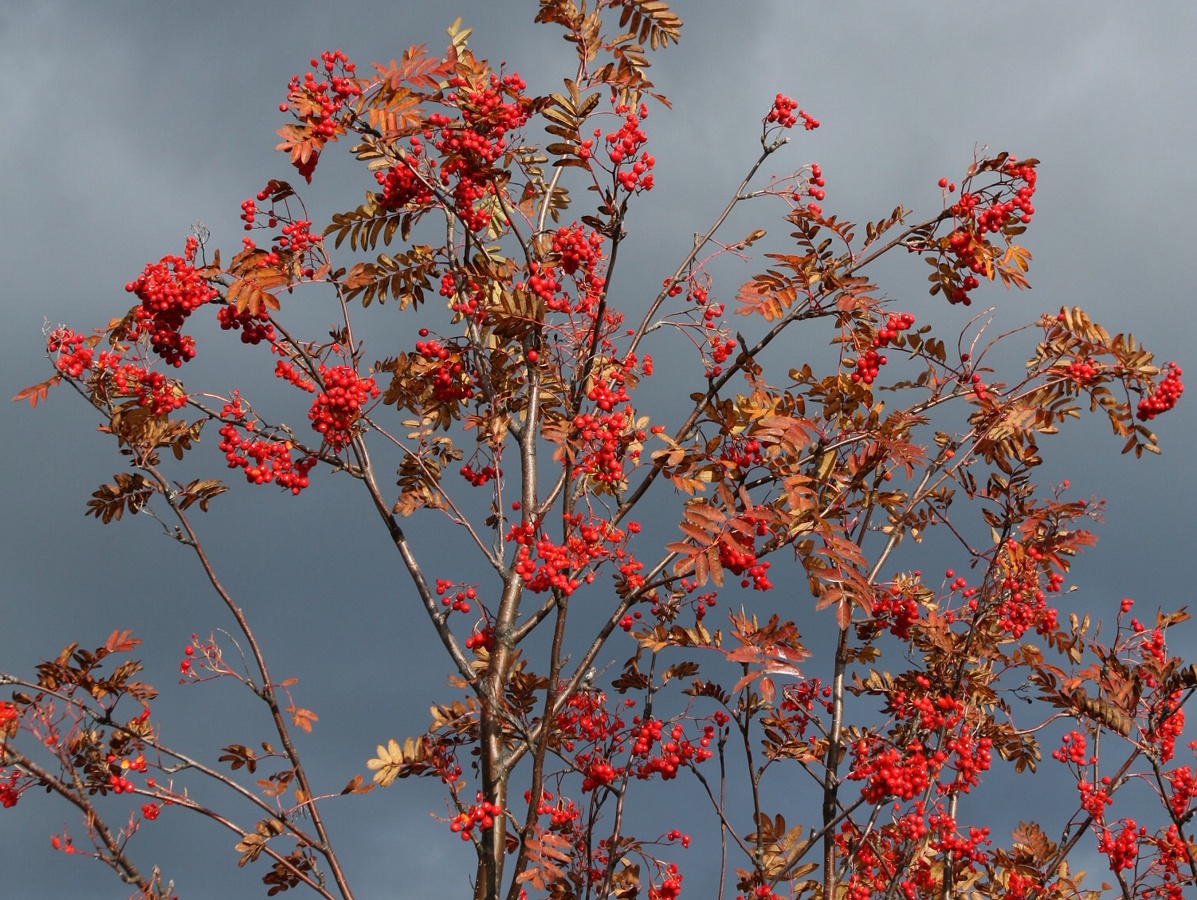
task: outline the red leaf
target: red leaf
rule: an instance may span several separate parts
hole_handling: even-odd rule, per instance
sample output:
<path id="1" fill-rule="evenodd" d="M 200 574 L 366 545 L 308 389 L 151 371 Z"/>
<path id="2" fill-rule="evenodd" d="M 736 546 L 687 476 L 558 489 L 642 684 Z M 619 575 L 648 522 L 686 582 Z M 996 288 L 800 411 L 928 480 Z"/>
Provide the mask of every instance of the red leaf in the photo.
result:
<path id="1" fill-rule="evenodd" d="M 38 402 L 45 399 L 48 394 L 49 388 L 58 384 L 61 380 L 61 376 L 56 374 L 46 381 L 25 388 L 19 392 L 12 398 L 12 402 L 18 402 L 28 398 L 31 407 L 36 407 Z"/>

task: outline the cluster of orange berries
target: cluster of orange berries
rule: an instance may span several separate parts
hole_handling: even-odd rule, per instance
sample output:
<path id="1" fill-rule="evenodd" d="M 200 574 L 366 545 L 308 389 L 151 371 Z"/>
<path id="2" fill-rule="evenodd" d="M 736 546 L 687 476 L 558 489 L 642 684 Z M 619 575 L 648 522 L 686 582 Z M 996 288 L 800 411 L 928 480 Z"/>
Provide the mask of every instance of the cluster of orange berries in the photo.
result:
<path id="1" fill-rule="evenodd" d="M 441 597 L 442 605 L 455 611 L 468 614 L 471 610 L 470 601 L 476 600 L 476 587 L 470 586 L 455 590 L 453 582 L 437 578 L 436 585 L 436 594 Z M 477 646 L 483 646 L 479 642 Z M 471 648 L 469 642 L 467 646 Z"/>
<path id="2" fill-rule="evenodd" d="M 915 317 L 909 313 L 900 313 L 889 316 L 885 326 L 879 330 L 877 336 L 872 339 L 872 346 L 858 357 L 855 368 L 850 377 L 852 381 L 871 385 L 879 373 L 881 367 L 888 363 L 887 357 L 879 352 L 888 346 L 902 332 L 910 328 L 915 323 Z"/>
<path id="3" fill-rule="evenodd" d="M 313 58 L 310 62 L 314 70 L 324 69 L 327 80 L 318 80 L 314 72 L 306 72 L 302 80 L 298 75 L 293 76 L 288 86 L 288 102 L 280 104 L 279 109 L 283 112 L 290 111 L 318 142 L 334 139 L 342 128 L 339 117 L 346 101 L 361 94 L 361 88 L 354 78 L 356 68 L 340 50 L 322 52 L 320 59 Z M 311 148 L 306 156 L 293 156 L 292 162 L 309 183 L 319 158 L 319 147 Z"/>
<path id="4" fill-rule="evenodd" d="M 360 378 L 352 366 L 344 365 L 329 367 L 321 364 L 319 371 L 325 389 L 318 393 L 308 414 L 313 429 L 322 435 L 325 441 L 334 452 L 340 452 L 349 444 L 356 430 L 356 424 L 361 415 L 362 407 L 372 399 L 377 398 L 381 394 L 372 377 Z"/>
<path id="5" fill-rule="evenodd" d="M 452 819 L 450 823 L 450 830 L 456 833 L 460 833 L 462 840 L 470 841 L 474 827 L 486 831 L 494 825 L 494 817 L 502 815 L 502 807 L 483 799 L 483 795 L 478 791 L 475 804 Z"/>
<path id="6" fill-rule="evenodd" d="M 1162 381 L 1153 391 L 1151 395 L 1144 399 L 1138 404 L 1137 417 L 1140 421 L 1147 421 L 1152 419 L 1157 415 L 1173 408 L 1183 392 L 1184 388 L 1181 378 L 1183 371 L 1175 362 L 1168 362 L 1167 373 Z"/>
<path id="7" fill-rule="evenodd" d="M 217 447 L 225 454 L 228 467 L 244 469 L 248 482 L 255 484 L 275 483 L 297 495 L 309 485 L 308 473 L 316 464 L 316 457 L 304 456 L 292 459 L 293 446 L 291 440 L 273 441 L 258 438 L 244 439 L 238 432 L 238 425 L 247 426 L 246 414 L 239 396 L 235 392 L 233 400 L 222 408 L 221 417 L 224 421 L 219 431 L 222 440 Z"/>
<path id="8" fill-rule="evenodd" d="M 647 106 L 641 103 L 637 112 L 626 105 L 617 105 L 614 110 L 616 115 L 624 117 L 619 129 L 603 137 L 608 147 L 608 157 L 615 168 L 615 177 L 621 187 L 629 193 L 652 190 L 653 184 L 652 170 L 656 159 L 641 149 L 647 141 L 647 136 L 640 126 L 642 121 L 648 114 Z M 597 139 L 603 136 L 601 129 L 596 129 L 593 136 Z M 624 168 L 625 163 L 631 161 L 630 167 Z"/>
<path id="9" fill-rule="evenodd" d="M 819 127 L 820 122 L 802 110 L 797 108 L 797 101 L 779 92 L 775 97 L 771 108 L 764 120 L 766 126 L 774 124 L 786 129 L 792 128 L 802 119 L 805 130 L 811 131 Z"/>
<path id="10" fill-rule="evenodd" d="M 218 292 L 209 285 L 200 271 L 193 266 L 198 248 L 198 240 L 193 236 L 188 236 L 184 257 L 167 255 L 157 263 L 149 263 L 135 281 L 125 284 L 126 291 L 135 294 L 141 302 L 136 311 L 136 332 L 148 334 L 153 350 L 168 364 L 178 367 L 195 356 L 194 338 L 180 333 L 181 327 L 193 311 L 216 296 Z"/>

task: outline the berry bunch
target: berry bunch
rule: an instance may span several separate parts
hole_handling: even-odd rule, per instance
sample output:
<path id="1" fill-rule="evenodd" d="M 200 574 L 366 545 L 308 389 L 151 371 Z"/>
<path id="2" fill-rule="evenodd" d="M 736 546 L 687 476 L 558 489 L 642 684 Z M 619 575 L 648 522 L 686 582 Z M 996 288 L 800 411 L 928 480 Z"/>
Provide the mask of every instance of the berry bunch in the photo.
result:
<path id="1" fill-rule="evenodd" d="M 1171 792 L 1168 801 L 1169 806 L 1177 819 L 1183 819 L 1187 816 L 1193 800 L 1197 793 L 1197 775 L 1190 766 L 1186 765 L 1177 768 L 1168 774 L 1167 778 Z"/>
<path id="2" fill-rule="evenodd" d="M 264 341 L 273 344 L 276 338 L 275 332 L 267 311 L 263 308 L 256 313 L 251 312 L 248 308 L 238 311 L 235 306 L 221 306 L 217 312 L 217 319 L 222 330 L 241 330 L 241 343 L 256 345 Z"/>
<path id="3" fill-rule="evenodd" d="M 284 380 L 306 392 L 315 393 L 317 389 L 315 383 L 310 380 L 295 369 L 293 365 L 285 360 L 280 360 L 276 363 L 275 376 Z"/>
<path id="4" fill-rule="evenodd" d="M 559 798 L 554 804 L 554 795 L 547 791 L 542 791 L 541 801 L 537 809 L 538 815 L 551 817 L 551 825 L 558 829 L 580 819 L 581 812 L 572 801 L 565 798 Z M 525 801 L 530 803 L 531 791 L 525 791 Z"/>
<path id="5" fill-rule="evenodd" d="M 442 185 L 451 189 L 456 217 L 471 231 L 480 231 L 491 225 L 492 213 L 482 201 L 494 194 L 494 183 L 489 172 L 494 163 L 507 150 L 506 133 L 524 126 L 530 114 L 530 100 L 522 94 L 527 84 L 515 73 L 501 77 L 492 73 L 485 84 L 473 85 L 460 76 L 450 79 L 449 86 L 453 90 L 445 95 L 445 101 L 460 111 L 462 120 L 456 121 L 436 112 L 428 117 L 424 135 L 443 157 L 439 178 Z"/>
<path id="6" fill-rule="evenodd" d="M 466 648 L 471 650 L 476 649 L 484 650 L 488 652 L 492 652 L 494 647 L 494 638 L 493 629 L 489 627 L 485 627 L 467 637 L 464 643 Z"/>
<path id="7" fill-rule="evenodd" d="M 707 748 L 715 735 L 715 727 L 711 724 L 706 726 L 697 746 L 685 737 L 681 724 L 674 724 L 667 739 L 663 739 L 662 723 L 656 719 L 638 723 L 638 728 L 633 728 L 631 735 L 635 740 L 632 748 L 633 758 L 641 757 L 645 760 L 635 768 L 634 773 L 638 779 L 645 780 L 659 774 L 663 780 L 670 780 L 676 777 L 680 768 L 704 762 L 712 756 L 714 752 Z M 660 753 L 653 754 L 653 746 L 660 743 Z"/>
<path id="8" fill-rule="evenodd" d="M 867 803 L 879 803 L 890 797 L 908 801 L 925 792 L 937 776 L 948 758 L 948 754 L 942 750 L 929 751 L 920 741 L 913 741 L 902 750 L 872 737 L 854 743 L 851 748 L 853 763 L 847 780 L 866 782 L 861 793 Z"/>
<path id="9" fill-rule="evenodd" d="M 180 333 L 180 328 L 195 309 L 217 296 L 217 291 L 208 285 L 201 272 L 193 266 L 198 248 L 198 240 L 193 236 L 188 236 L 184 257 L 165 256 L 157 263 L 149 263 L 135 281 L 126 284 L 125 290 L 136 295 L 141 302 L 136 311 L 137 326 L 131 337 L 136 337 L 138 332 L 148 334 L 153 350 L 168 364 L 178 367 L 195 356 L 194 338 Z"/>
<path id="10" fill-rule="evenodd" d="M 1103 829 L 1098 842 L 1098 849 L 1107 855 L 1111 871 L 1116 873 L 1134 867 L 1139 857 L 1139 841 L 1147 836 L 1147 828 L 1138 825 L 1133 819 L 1122 819 L 1122 827 L 1116 835 L 1112 829 Z"/>
<path id="11" fill-rule="evenodd" d="M 1068 366 L 1066 370 L 1067 377 L 1078 385 L 1082 386 L 1092 382 L 1097 375 L 1097 368 L 1092 359 L 1088 358 L 1073 360 Z"/>
<path id="12" fill-rule="evenodd" d="M 745 437 L 741 435 L 731 435 L 720 452 L 719 458 L 735 466 L 742 476 L 754 467 L 762 464 L 763 460 L 762 446 L 759 440 Z"/>
<path id="13" fill-rule="evenodd" d="M 619 186 L 629 193 L 652 190 L 653 176 L 651 171 L 655 164 L 655 158 L 642 149 L 647 141 L 647 136 L 640 126 L 642 121 L 648 114 L 647 105 L 641 104 L 637 114 L 627 105 L 615 106 L 615 115 L 624 117 L 620 129 L 603 136 L 601 129 L 595 129 L 594 138 L 603 137 L 608 147 L 608 157 L 614 168 L 614 173 Z M 630 167 L 623 168 L 630 161 Z"/>
<path id="14" fill-rule="evenodd" d="M 631 587 L 638 583 L 641 564 L 630 558 L 623 546 L 629 534 L 602 519 L 585 520 L 581 514 L 564 517 L 567 535 L 564 544 L 556 544 L 539 531 L 537 524 L 530 522 L 513 523 L 505 539 L 518 545 L 514 567 L 530 592 L 541 593 L 550 589 L 559 589 L 569 596 L 581 586 L 582 581 L 593 582 L 594 574 L 589 572 L 580 580 L 578 576 L 586 567 L 599 560 L 611 559 L 619 563 L 622 576 Z"/>
<path id="15" fill-rule="evenodd" d="M 402 161 L 387 170 L 375 172 L 375 177 L 382 189 L 381 208 L 388 210 L 408 209 L 422 207 L 432 203 L 435 198 L 435 194 L 427 182 L 415 170 L 409 162 Z"/>
<path id="16" fill-rule="evenodd" d="M 494 825 L 494 817 L 502 815 L 502 807 L 484 800 L 480 791 L 476 798 L 477 802 L 450 821 L 450 830 L 456 833 L 460 833 L 462 840 L 469 841 L 472 837 L 472 831 L 476 827 L 482 830 L 489 830 Z"/>
<path id="17" fill-rule="evenodd" d="M 887 356 L 878 353 L 887 347 L 901 332 L 910 328 L 915 323 L 915 317 L 907 312 L 889 316 L 886 324 L 871 341 L 871 346 L 856 359 L 855 370 L 850 374 L 851 381 L 871 385 L 879 373 L 881 367 L 888 362 Z"/>
<path id="18" fill-rule="evenodd" d="M 747 588 L 751 585 L 753 590 L 763 591 L 771 589 L 773 585 L 766 575 L 771 564 L 767 561 L 758 561 L 754 542 L 752 538 L 737 532 L 730 532 L 719 542 L 719 558 L 722 566 L 736 576 L 745 576 L 741 581 L 741 588 Z M 757 523 L 757 537 L 768 533 L 764 523 Z"/>
<path id="19" fill-rule="evenodd" d="M 597 483 L 610 485 L 619 484 L 625 478 L 624 463 L 625 456 L 630 456 L 635 461 L 639 456 L 639 446 L 646 436 L 645 431 L 634 429 L 634 416 L 631 406 L 626 406 L 623 410 L 597 414 L 583 413 L 574 418 L 573 425 L 585 449 L 576 462 L 575 477 L 587 476 Z"/>
<path id="20" fill-rule="evenodd" d="M 1060 748 L 1052 752 L 1052 758 L 1060 762 L 1080 767 L 1097 761 L 1088 754 L 1087 740 L 1084 734 L 1073 729 L 1063 735 Z"/>
<path id="21" fill-rule="evenodd" d="M 476 469 L 467 463 L 461 467 L 460 472 L 462 478 L 475 487 L 480 487 L 501 476 L 503 472 L 494 465 L 486 464 Z"/>
<path id="22" fill-rule="evenodd" d="M 219 431 L 221 441 L 218 446 L 225 455 L 229 468 L 242 468 L 249 482 L 255 484 L 275 483 L 297 495 L 309 485 L 308 473 L 317 461 L 315 457 L 303 456 L 297 459 L 292 458 L 293 443 L 289 440 L 277 441 L 264 440 L 258 437 L 242 438 L 237 427 L 254 427 L 247 420 L 240 398 L 235 395 L 233 401 L 224 406 L 221 413 L 222 425 Z"/>
<path id="23" fill-rule="evenodd" d="M 447 580 L 437 579 L 436 584 L 436 594 L 442 598 L 441 602 L 443 606 L 462 613 L 469 613 L 471 609 L 470 601 L 476 600 L 476 587 L 469 586 L 456 590 L 453 582 Z"/>
<path id="24" fill-rule="evenodd" d="M 788 96 L 778 93 L 775 97 L 772 107 L 764 120 L 765 125 L 775 124 L 785 129 L 792 128 L 801 119 L 803 123 L 805 130 L 810 131 L 819 127 L 819 121 L 797 107 L 797 102 Z"/>
<path id="25" fill-rule="evenodd" d="M 308 414 L 313 429 L 323 436 L 326 444 L 335 452 L 339 453 L 350 443 L 357 429 L 356 424 L 361 414 L 362 406 L 381 394 L 372 377 L 361 379 L 352 367 L 345 365 L 330 367 L 321 364 L 319 371 L 324 388 L 316 397 Z"/>
<path id="26" fill-rule="evenodd" d="M 1157 415 L 1173 408 L 1183 392 L 1184 388 L 1181 378 L 1183 371 L 1175 362 L 1169 362 L 1165 377 L 1149 396 L 1138 403 L 1137 418 L 1141 421 L 1147 421 L 1152 419 Z"/>
<path id="27" fill-rule="evenodd" d="M 552 235 L 551 240 L 552 251 L 565 275 L 574 276 L 580 270 L 587 275 L 592 274 L 603 258 L 602 250 L 603 236 L 592 229 L 589 233 L 575 221 L 570 226 L 558 228 Z"/>
<path id="28" fill-rule="evenodd" d="M 456 346 L 446 346 L 435 340 L 418 340 L 415 345 L 416 353 L 434 365 L 423 376 L 429 381 L 432 398 L 439 404 L 454 403 L 472 398 L 475 391 L 473 378 L 463 365 L 461 352 Z"/>
<path id="29" fill-rule="evenodd" d="M 19 801 L 22 790 L 18 785 L 21 775 L 19 771 L 15 769 L 8 774 L 7 780 L 0 780 L 0 806 L 7 809 L 15 806 Z M 0 769 L 0 779 L 4 779 L 4 773 Z"/>
<path id="30" fill-rule="evenodd" d="M 311 59 L 311 68 L 317 72 L 322 68 L 327 79 L 318 80 L 315 72 L 306 72 L 302 80 L 298 75 L 293 76 L 288 86 L 288 102 L 279 105 L 280 112 L 290 111 L 298 122 L 298 126 L 290 126 L 298 132 L 299 141 L 285 142 L 280 148 L 291 148 L 291 161 L 309 184 L 324 142 L 335 139 L 346 130 L 339 117 L 346 101 L 361 94 L 361 88 L 354 78 L 356 68 L 340 50 L 322 52 L 319 60 Z M 281 132 L 284 137 L 292 137 L 286 128 Z"/>
<path id="31" fill-rule="evenodd" d="M 1011 156 L 993 161 L 993 165 L 984 167 L 982 171 L 997 171 L 998 183 L 976 190 L 965 190 L 949 210 L 955 221 L 955 229 L 940 243 L 941 251 L 946 249 L 951 263 L 941 265 L 931 277 L 944 292 L 952 304 L 971 305 L 969 292 L 979 286 L 979 274 L 992 278 L 996 248 L 986 239 L 989 233 L 1014 234 L 1030 221 L 1035 209 L 1031 201 L 1035 192 L 1037 175 L 1035 160 L 1019 161 Z M 941 178 L 941 187 L 947 183 Z"/>
<path id="32" fill-rule="evenodd" d="M 84 371 L 92 367 L 94 359 L 94 352 L 87 338 L 67 328 L 58 328 L 51 333 L 47 341 L 47 353 L 58 355 L 54 362 L 56 368 L 59 372 L 72 378 L 80 378 Z"/>
<path id="33" fill-rule="evenodd" d="M 911 591 L 900 589 L 896 587 L 880 589 L 874 594 L 872 602 L 872 616 L 878 626 L 883 627 L 900 640 L 909 640 L 911 626 L 919 620 L 921 615 L 917 600 Z"/>
<path id="34" fill-rule="evenodd" d="M 116 395 L 133 397 L 141 407 L 150 409 L 152 416 L 162 416 L 181 408 L 187 404 L 188 398 L 181 385 L 158 372 L 146 369 L 133 363 L 127 363 L 112 371 L 110 381 L 110 388 Z"/>

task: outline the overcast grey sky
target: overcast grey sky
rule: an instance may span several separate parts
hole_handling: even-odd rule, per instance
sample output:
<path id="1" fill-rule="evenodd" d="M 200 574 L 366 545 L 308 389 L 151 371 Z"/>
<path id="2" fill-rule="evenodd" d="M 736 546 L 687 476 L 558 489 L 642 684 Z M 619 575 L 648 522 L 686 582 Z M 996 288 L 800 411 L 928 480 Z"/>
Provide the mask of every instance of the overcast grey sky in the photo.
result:
<path id="1" fill-rule="evenodd" d="M 1131 330 L 1163 360 L 1195 366 L 1192 267 L 1197 168 L 1191 162 L 1197 127 L 1197 5 L 1187 3 L 677 2 L 685 26 L 682 44 L 654 57 L 653 77 L 675 108 L 653 110 L 647 123 L 659 186 L 635 204 L 624 289 L 650 291 L 729 194 L 757 149 L 760 117 L 780 90 L 822 121 L 777 167 L 818 161 L 829 183 L 825 208 L 854 219 L 878 218 L 900 203 L 928 216 L 939 209 L 938 177 L 958 179 L 978 146 L 1042 159 L 1029 245 L 1034 254 L 1029 295 L 982 290 L 977 302 L 999 305 L 999 324 L 1012 326 L 1063 304 L 1083 306 L 1112 331 Z M 10 66 L 0 110 L 0 303 L 9 343 L 0 363 L 5 398 L 49 373 L 42 352 L 43 321 L 88 330 L 129 308 L 123 287 L 149 261 L 179 251 L 193 222 L 204 221 L 227 254 L 240 243 L 239 203 L 273 177 L 293 176 L 274 144 L 288 78 L 322 50 L 339 47 L 360 66 L 397 57 L 412 42 L 442 46 L 444 26 L 461 14 L 477 54 L 519 70 L 534 90 L 558 90 L 569 50 L 552 29 L 532 25 L 532 2 L 81 2 L 10 0 L 0 4 L 0 56 Z M 105 528 L 82 515 L 88 495 L 122 465 L 78 398 L 59 388 L 44 406 L 4 404 L 0 624 L 0 670 L 25 672 L 73 639 L 95 647 L 114 627 L 133 628 L 146 639 L 147 678 L 167 693 L 158 705 L 180 741 L 203 752 L 252 738 L 236 730 L 247 705 L 224 685 L 173 689 L 179 655 L 190 634 L 225 625 L 190 558 L 138 518 Z M 432 633 L 413 605 L 399 609 L 396 561 L 364 501 L 338 483 L 317 485 L 298 502 L 233 481 L 236 496 L 221 499 L 207 523 L 216 561 L 258 625 L 278 672 L 299 676 L 301 703 L 322 716 L 308 747 L 310 765 L 338 785 L 360 769 L 378 741 L 420 732 L 446 667 L 421 652 Z M 1190 397 L 1158 422 L 1164 458 L 1130 461 L 1097 423 L 1044 445 L 1050 472 L 1110 501 L 1100 544 L 1077 567 L 1078 595 L 1101 611 L 1128 595 L 1151 607 L 1189 603 L 1191 452 L 1197 433 Z M 419 896 L 448 887 L 461 896 L 465 877 L 436 871 L 445 862 L 461 871 L 468 857 L 425 812 L 443 809 L 434 786 L 413 782 L 332 810 L 360 896 Z M 80 833 L 73 812 L 30 794 L 16 810 L 0 811 L 6 898 L 123 898 L 122 887 L 98 866 L 53 855 L 47 837 L 65 823 Z M 186 897 L 259 897 L 261 872 L 238 871 L 230 837 L 165 815 L 148 841 L 175 845 L 168 870 Z M 351 163 L 328 163 L 304 195 L 316 223 L 360 201 L 365 184 Z M 925 297 L 922 266 L 886 268 L 882 289 L 925 320 L 963 325 L 968 315 Z M 729 298 L 748 267 L 718 287 Z M 205 451 L 221 477 L 214 436 Z M 416 690 L 402 681 L 427 666 Z M 686 893 L 705 897 L 696 875 Z M 1182 639 L 1197 652 L 1197 631 Z"/>

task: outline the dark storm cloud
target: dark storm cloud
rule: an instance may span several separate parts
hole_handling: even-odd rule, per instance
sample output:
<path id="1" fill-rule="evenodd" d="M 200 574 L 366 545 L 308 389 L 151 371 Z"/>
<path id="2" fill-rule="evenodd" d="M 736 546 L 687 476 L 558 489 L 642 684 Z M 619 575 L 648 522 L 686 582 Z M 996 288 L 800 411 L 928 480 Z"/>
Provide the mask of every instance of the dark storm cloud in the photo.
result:
<path id="1" fill-rule="evenodd" d="M 824 123 L 813 135 L 800 135 L 779 169 L 817 159 L 828 173 L 828 208 L 875 219 L 900 202 L 926 215 L 938 209 L 937 177 L 958 177 L 978 144 L 1043 159 L 1032 232 L 1034 292 L 1018 296 L 989 292 L 1007 326 L 1067 303 L 1084 305 L 1114 330 L 1132 329 L 1163 358 L 1189 359 L 1195 331 L 1191 287 L 1194 114 L 1197 110 L 1197 8 L 1187 4 L 1056 3 L 675 3 L 686 24 L 682 45 L 657 56 L 651 73 L 675 110 L 653 109 L 647 124 L 658 165 L 658 188 L 636 205 L 624 284 L 650 290 L 720 207 L 756 153 L 760 118 L 778 90 L 791 94 Z M 507 61 L 538 88 L 557 91 L 569 49 L 548 29 L 531 26 L 532 3 L 85 3 L 38 0 L 0 9 L 0 54 L 8 69 L 0 107 L 0 304 L 8 342 L 0 366 L 6 397 L 47 374 L 40 350 L 43 320 L 88 329 L 127 308 L 123 286 L 149 260 L 179 251 L 192 222 L 203 220 L 226 251 L 238 243 L 237 205 L 271 177 L 291 177 L 284 159 L 272 150 L 287 79 L 321 49 L 340 47 L 361 64 L 398 57 L 410 43 L 441 44 L 447 20 L 463 15 L 478 54 Z M 44 407 L 3 406 L 3 587 L 0 669 L 24 671 L 72 639 L 97 645 L 113 627 L 133 627 L 146 638 L 151 681 L 165 685 L 179 742 L 212 750 L 242 736 L 230 710 L 245 710 L 219 685 L 178 692 L 169 681 L 189 632 L 223 624 L 189 559 L 140 519 L 105 528 L 80 515 L 87 495 L 122 465 L 76 398 L 60 388 Z M 427 636 L 383 535 L 361 526 L 373 513 L 335 483 L 318 486 L 301 500 L 240 490 L 210 516 L 213 553 L 260 627 L 277 671 L 303 674 L 304 703 L 322 715 L 308 754 L 336 780 L 354 774 L 377 742 L 420 730 L 439 679 L 426 692 L 404 689 L 405 672 L 442 661 L 421 655 Z M 1185 602 L 1187 575 L 1178 561 L 1190 495 L 1186 456 L 1197 435 L 1188 401 L 1160 427 L 1166 457 L 1133 467 L 1117 456 L 1117 443 L 1094 428 L 1058 443 L 1060 475 L 1112 500 L 1102 545 L 1080 569 L 1082 585 L 1096 601 L 1132 593 L 1148 605 Z M 396 877 L 394 844 L 428 846 L 410 889 L 415 897 L 437 888 L 439 862 L 465 860 L 425 811 L 441 811 L 436 790 L 407 786 L 364 798 L 363 806 L 330 813 L 362 875 L 361 896 L 379 896 Z M 47 835 L 77 818 L 60 806 L 32 797 L 0 817 L 8 898 L 115 897 L 121 888 L 83 862 L 50 857 Z M 186 896 L 258 896 L 257 875 L 236 870 L 229 836 L 203 832 L 194 853 L 172 870 Z M 330 166 L 306 196 L 316 219 L 359 200 L 369 182 L 351 166 Z M 967 321 L 926 301 L 921 271 L 907 270 L 881 287 L 926 318 Z M 728 267 L 722 294 L 756 269 Z M 328 534 L 344 538 L 321 556 L 307 550 Z"/>

